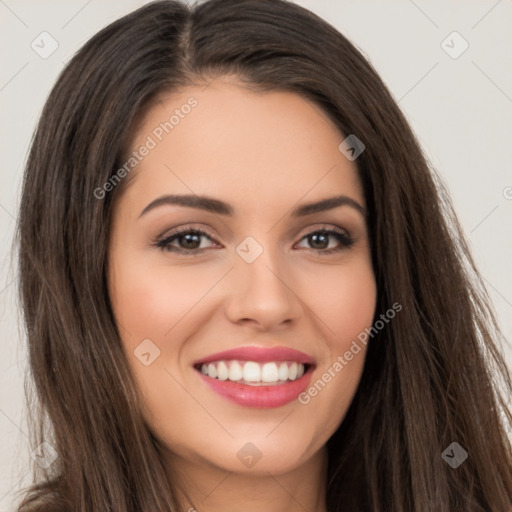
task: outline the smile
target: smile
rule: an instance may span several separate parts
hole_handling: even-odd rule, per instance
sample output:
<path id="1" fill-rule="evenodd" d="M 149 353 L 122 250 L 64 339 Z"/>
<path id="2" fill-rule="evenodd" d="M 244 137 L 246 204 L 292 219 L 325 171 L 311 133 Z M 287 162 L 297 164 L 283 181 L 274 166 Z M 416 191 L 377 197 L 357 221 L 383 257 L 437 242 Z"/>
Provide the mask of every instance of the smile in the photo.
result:
<path id="1" fill-rule="evenodd" d="M 201 372 L 209 377 L 223 381 L 239 382 L 248 385 L 276 385 L 301 378 L 305 371 L 305 364 L 294 362 L 272 362 L 260 363 L 253 361 L 236 361 L 219 361 L 201 365 Z"/>
<path id="2" fill-rule="evenodd" d="M 311 379 L 311 375 L 316 365 L 313 358 L 301 352 L 284 347 L 267 348 L 257 347 L 243 347 L 215 354 L 194 363 L 194 367 L 205 384 L 215 393 L 241 406 L 257 408 L 279 407 L 289 403 L 296 399 L 298 395 L 306 389 Z"/>

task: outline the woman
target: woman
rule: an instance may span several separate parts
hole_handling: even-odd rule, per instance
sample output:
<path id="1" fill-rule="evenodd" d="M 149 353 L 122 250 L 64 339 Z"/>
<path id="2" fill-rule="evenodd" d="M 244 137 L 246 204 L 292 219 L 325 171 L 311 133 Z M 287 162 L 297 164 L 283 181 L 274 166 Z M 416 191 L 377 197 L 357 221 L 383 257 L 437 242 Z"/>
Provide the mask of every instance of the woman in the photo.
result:
<path id="1" fill-rule="evenodd" d="M 21 295 L 27 328 L 31 367 L 40 410 L 33 429 L 46 467 L 19 507 L 20 511 L 306 510 L 325 511 L 505 511 L 512 507 L 512 453 L 505 429 L 511 418 L 505 398 L 512 390 L 511 380 L 497 346 L 500 335 L 493 312 L 445 190 L 429 165 L 397 105 L 371 66 L 346 38 L 306 9 L 280 0 L 212 0 L 193 7 L 172 1 L 153 2 L 109 25 L 90 40 L 65 68 L 47 101 L 32 146 L 24 178 L 19 231 Z"/>

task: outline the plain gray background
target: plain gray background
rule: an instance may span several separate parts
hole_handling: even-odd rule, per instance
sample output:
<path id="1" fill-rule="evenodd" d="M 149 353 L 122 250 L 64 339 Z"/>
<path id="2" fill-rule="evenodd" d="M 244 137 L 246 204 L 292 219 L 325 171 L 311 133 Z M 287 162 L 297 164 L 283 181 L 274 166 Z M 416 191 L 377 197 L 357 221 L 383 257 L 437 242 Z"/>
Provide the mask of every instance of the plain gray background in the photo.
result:
<path id="1" fill-rule="evenodd" d="M 512 340 L 512 176 L 511 170 L 512 100 L 512 69 L 510 62 L 512 43 L 512 0 L 482 0 L 461 2 L 441 0 L 400 0 L 383 2 L 359 0 L 296 0 L 298 4 L 308 8 L 327 20 L 351 40 L 367 57 L 387 84 L 416 133 L 427 155 L 443 177 L 451 193 L 457 213 L 471 245 L 475 259 L 486 282 L 506 339 Z M 28 482 L 30 453 L 25 416 L 23 384 L 26 367 L 26 354 L 16 299 L 16 259 L 11 256 L 11 243 L 16 221 L 22 173 L 31 137 L 46 97 L 64 65 L 85 41 L 107 24 L 148 2 L 132 0 L 122 2 L 93 0 L 44 1 L 30 0 L 0 0 L 0 139 L 2 159 L 0 169 L 0 325 L 2 353 L 0 367 L 0 511 L 13 510 L 14 492 Z M 52 41 L 41 32 L 48 32 L 59 47 L 44 59 L 30 46 L 34 42 L 49 51 Z M 503 349 L 512 368 L 512 349 L 509 345 Z"/>

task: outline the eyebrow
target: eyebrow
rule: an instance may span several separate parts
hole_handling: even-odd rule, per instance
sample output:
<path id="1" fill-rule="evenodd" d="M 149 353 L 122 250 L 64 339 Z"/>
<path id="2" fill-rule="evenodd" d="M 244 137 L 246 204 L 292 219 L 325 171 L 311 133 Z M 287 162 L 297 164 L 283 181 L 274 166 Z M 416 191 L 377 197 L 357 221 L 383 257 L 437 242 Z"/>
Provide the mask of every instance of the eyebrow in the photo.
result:
<path id="1" fill-rule="evenodd" d="M 175 205 L 198 209 L 221 215 L 233 216 L 235 212 L 234 208 L 230 205 L 220 200 L 205 196 L 189 195 L 164 195 L 154 200 L 145 207 L 139 216 L 139 218 L 154 209 L 163 205 Z M 295 218 L 329 210 L 342 206 L 349 206 L 356 210 L 365 217 L 367 213 L 365 208 L 355 200 L 345 195 L 341 195 L 328 198 L 322 200 L 301 205 L 292 209 L 291 216 Z"/>

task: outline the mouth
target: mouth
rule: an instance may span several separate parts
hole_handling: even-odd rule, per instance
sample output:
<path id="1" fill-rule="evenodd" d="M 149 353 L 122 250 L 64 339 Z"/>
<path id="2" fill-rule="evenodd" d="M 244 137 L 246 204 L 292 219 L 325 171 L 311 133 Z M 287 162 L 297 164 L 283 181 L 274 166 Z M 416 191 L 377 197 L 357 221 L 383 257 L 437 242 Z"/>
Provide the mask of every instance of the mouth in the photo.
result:
<path id="1" fill-rule="evenodd" d="M 311 365 L 295 362 L 297 361 L 276 361 L 261 363 L 254 361 L 230 360 L 223 360 L 195 365 L 195 368 L 205 376 L 222 381 L 237 382 L 241 384 L 255 386 L 268 386 L 281 385 L 301 378 L 311 367 Z"/>
<path id="2" fill-rule="evenodd" d="M 242 347 L 237 349 L 214 354 L 195 362 L 193 366 L 203 381 L 213 391 L 219 395 L 239 405 L 258 408 L 277 407 L 287 404 L 296 399 L 298 395 L 306 389 L 311 379 L 311 375 L 316 365 L 315 360 L 306 354 L 295 350 L 283 347 L 270 348 L 252 347 Z"/>

